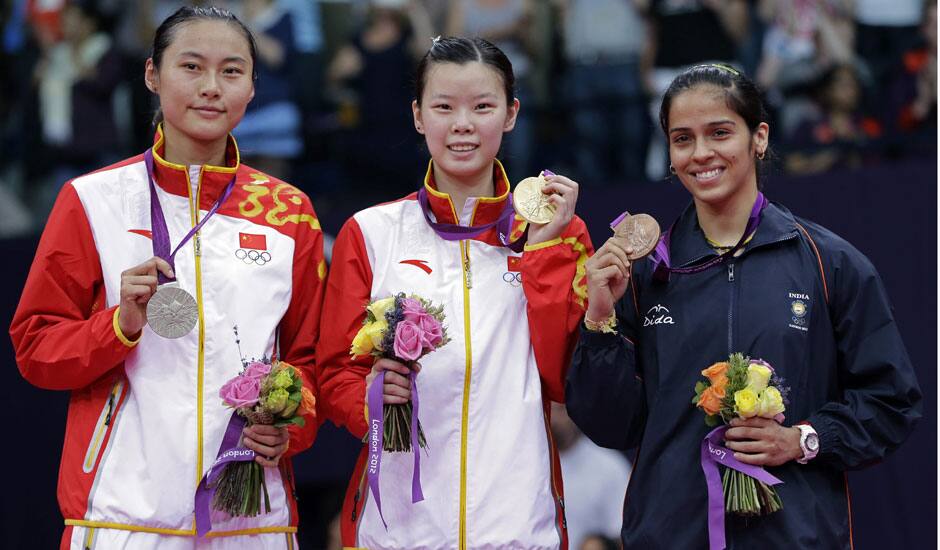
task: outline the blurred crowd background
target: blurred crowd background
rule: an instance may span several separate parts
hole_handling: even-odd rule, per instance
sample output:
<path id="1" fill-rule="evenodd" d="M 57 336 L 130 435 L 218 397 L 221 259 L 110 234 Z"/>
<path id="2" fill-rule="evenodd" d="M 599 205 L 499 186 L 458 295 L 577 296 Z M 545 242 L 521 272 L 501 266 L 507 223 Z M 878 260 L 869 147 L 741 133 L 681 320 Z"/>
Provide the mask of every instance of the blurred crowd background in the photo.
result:
<path id="1" fill-rule="evenodd" d="M 763 86 L 773 119 L 771 139 L 779 172 L 803 174 L 862 167 L 895 159 L 936 154 L 936 0 L 216 0 L 211 3 L 232 9 L 255 31 L 259 45 L 257 95 L 236 132 L 246 163 L 293 183 L 308 193 L 320 211 L 346 196 L 368 203 L 395 198 L 417 187 L 428 157 L 411 121 L 413 67 L 437 35 L 478 35 L 492 40 L 510 56 L 517 78 L 522 113 L 501 154 L 514 181 L 548 166 L 590 187 L 661 182 L 667 175 L 666 147 L 658 128 L 658 102 L 667 84 L 683 67 L 702 62 L 724 62 L 745 71 Z M 156 25 L 182 3 L 174 0 L 5 0 L 0 15 L 0 75 L 0 236 L 40 230 L 59 188 L 67 179 L 142 151 L 152 141 L 154 98 L 143 84 L 143 69 Z"/>
<path id="2" fill-rule="evenodd" d="M 522 114 L 500 153 L 514 182 L 545 168 L 570 176 L 599 197 L 618 187 L 663 185 L 668 175 L 665 142 L 659 129 L 658 102 L 667 85 L 685 66 L 706 62 L 728 63 L 756 79 L 763 87 L 772 118 L 773 169 L 786 181 L 803 174 L 825 186 L 826 174 L 838 174 L 841 183 L 876 165 L 875 173 L 892 173 L 891 164 L 937 158 L 936 0 L 217 0 L 203 3 L 232 9 L 257 34 L 259 74 L 254 101 L 236 133 L 245 163 L 292 183 L 311 196 L 328 234 L 355 209 L 397 198 L 417 188 L 429 156 L 412 123 L 413 69 L 436 35 L 478 35 L 493 41 L 510 56 L 517 78 Z M 182 3 L 169 0 L 2 0 L 0 8 L 0 234 L 28 261 L 58 190 L 68 179 L 141 152 L 153 141 L 155 102 L 142 79 L 155 27 Z M 551 421 L 564 472 L 572 549 L 616 548 L 629 463 L 623 454 L 598 448 L 582 437 L 557 404 Z M 360 442 L 327 424 L 312 451 L 296 458 L 303 548 L 337 547 L 337 514 Z M 49 410 L 49 425 L 62 426 L 65 397 Z M 51 508 L 52 486 L 40 498 Z M 53 536 L 62 519 L 49 519 Z M 920 183 L 935 191 L 936 177 Z M 19 289 L 10 289 L 10 309 Z"/>

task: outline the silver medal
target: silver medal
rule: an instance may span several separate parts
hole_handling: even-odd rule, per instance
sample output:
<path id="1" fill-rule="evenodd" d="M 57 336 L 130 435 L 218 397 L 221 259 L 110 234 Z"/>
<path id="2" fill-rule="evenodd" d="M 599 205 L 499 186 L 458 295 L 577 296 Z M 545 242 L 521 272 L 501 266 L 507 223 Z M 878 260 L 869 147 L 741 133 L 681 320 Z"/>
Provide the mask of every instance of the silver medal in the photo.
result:
<path id="1" fill-rule="evenodd" d="M 149 301 L 147 307 L 147 321 L 153 331 L 164 338 L 173 339 L 184 336 L 193 330 L 198 320 L 198 306 L 196 300 L 176 282 L 161 284 Z"/>

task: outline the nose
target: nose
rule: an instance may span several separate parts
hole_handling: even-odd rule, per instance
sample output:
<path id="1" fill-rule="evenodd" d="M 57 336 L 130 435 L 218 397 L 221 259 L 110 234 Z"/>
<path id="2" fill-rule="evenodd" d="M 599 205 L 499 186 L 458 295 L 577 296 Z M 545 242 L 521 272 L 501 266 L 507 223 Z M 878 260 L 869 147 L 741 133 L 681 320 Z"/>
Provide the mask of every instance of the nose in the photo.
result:
<path id="1" fill-rule="evenodd" d="M 692 158 L 695 162 L 702 162 L 711 159 L 714 155 L 714 150 L 709 144 L 707 140 L 701 139 L 696 140 Z"/>
<path id="2" fill-rule="evenodd" d="M 215 98 L 219 96 L 220 92 L 217 75 L 211 71 L 207 71 L 203 77 L 200 84 L 200 95 L 204 98 Z"/>
<path id="3" fill-rule="evenodd" d="M 452 131 L 459 134 L 467 133 L 471 133 L 474 129 L 472 121 L 465 110 L 458 110 L 455 115 Z"/>

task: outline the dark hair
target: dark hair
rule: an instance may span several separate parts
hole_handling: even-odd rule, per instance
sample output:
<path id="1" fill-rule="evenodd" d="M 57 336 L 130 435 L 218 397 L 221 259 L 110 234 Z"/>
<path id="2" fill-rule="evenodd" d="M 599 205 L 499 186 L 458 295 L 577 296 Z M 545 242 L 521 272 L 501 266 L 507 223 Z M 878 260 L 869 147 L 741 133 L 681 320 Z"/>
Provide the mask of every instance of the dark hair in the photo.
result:
<path id="1" fill-rule="evenodd" d="M 257 46 L 254 36 L 244 23 L 229 11 L 215 7 L 201 7 L 183 6 L 164 20 L 156 30 L 150 56 L 155 68 L 159 70 L 162 59 L 162 55 L 172 42 L 178 28 L 187 23 L 200 20 L 216 20 L 231 24 L 243 34 L 249 45 L 250 54 L 252 65 L 252 80 L 257 80 Z M 158 108 L 153 117 L 153 125 L 157 126 L 163 119 L 162 109 Z"/>
<path id="2" fill-rule="evenodd" d="M 669 129 L 668 127 L 671 104 L 675 97 L 684 92 L 703 85 L 719 87 L 723 90 L 727 107 L 743 118 L 751 133 L 755 132 L 761 123 L 769 123 L 769 116 L 765 108 L 761 91 L 756 84 L 740 71 L 728 65 L 720 64 L 707 64 L 689 67 L 674 79 L 663 96 L 659 117 L 661 127 L 668 140 Z M 761 174 L 764 162 L 758 159 L 758 185 L 761 186 Z M 773 154 L 769 146 L 765 151 L 767 159 L 773 159 Z"/>
<path id="3" fill-rule="evenodd" d="M 417 103 L 421 104 L 422 96 L 427 80 L 427 74 L 432 64 L 445 63 L 453 63 L 461 65 L 471 62 L 480 62 L 493 68 L 501 75 L 507 100 L 507 104 L 511 105 L 515 97 L 514 88 L 514 76 L 511 63 L 505 54 L 497 47 L 487 40 L 477 37 L 471 38 L 455 37 L 439 38 L 433 38 L 431 47 L 418 64 L 416 71 L 415 88 L 415 96 Z"/>

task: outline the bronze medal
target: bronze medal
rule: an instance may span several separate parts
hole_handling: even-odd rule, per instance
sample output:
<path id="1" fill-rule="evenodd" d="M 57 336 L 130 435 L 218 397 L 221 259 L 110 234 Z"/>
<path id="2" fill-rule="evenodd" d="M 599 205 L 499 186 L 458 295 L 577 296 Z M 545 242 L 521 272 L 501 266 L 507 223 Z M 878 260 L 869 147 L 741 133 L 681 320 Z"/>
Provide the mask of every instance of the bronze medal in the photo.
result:
<path id="1" fill-rule="evenodd" d="M 659 239 L 661 231 L 659 225 L 653 217 L 647 214 L 638 214 L 636 215 L 628 215 L 614 227 L 615 238 L 626 248 L 632 248 L 634 252 L 626 257 L 631 261 L 643 258 L 653 251 Z"/>
<path id="2" fill-rule="evenodd" d="M 519 182 L 513 192 L 513 205 L 517 214 L 530 223 L 537 224 L 545 224 L 551 221 L 557 207 L 548 201 L 549 196 L 541 191 L 546 182 L 541 175 L 537 177 L 528 177 Z"/>

